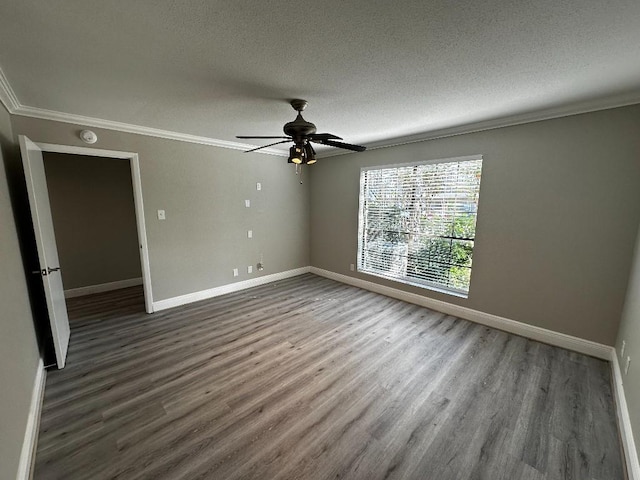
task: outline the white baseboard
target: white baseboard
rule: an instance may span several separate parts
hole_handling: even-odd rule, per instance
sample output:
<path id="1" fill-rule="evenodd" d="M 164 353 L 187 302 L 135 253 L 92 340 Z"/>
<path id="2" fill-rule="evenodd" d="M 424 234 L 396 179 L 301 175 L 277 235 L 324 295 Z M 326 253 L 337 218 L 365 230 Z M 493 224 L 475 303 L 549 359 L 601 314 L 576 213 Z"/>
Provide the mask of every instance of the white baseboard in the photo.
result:
<path id="1" fill-rule="evenodd" d="M 602 359 L 610 360 L 610 352 L 612 347 L 595 342 L 568 335 L 479 311 L 386 286 L 314 267 L 310 267 L 310 271 L 315 274 L 344 283 L 432 309 L 441 312 L 521 336 L 538 341 Z"/>
<path id="2" fill-rule="evenodd" d="M 34 455 L 36 444 L 40 418 L 46 375 L 42 359 L 40 359 L 38 365 L 34 382 L 29 412 L 19 463 L 16 480 L 28 480 L 30 477 L 32 462 Z"/>
<path id="3" fill-rule="evenodd" d="M 629 480 L 640 480 L 640 466 L 632 430 L 631 422 L 625 396 L 621 371 L 616 350 L 612 347 L 610 360 L 612 371 L 614 394 L 618 422 L 627 470 Z"/>
<path id="4" fill-rule="evenodd" d="M 171 298 L 157 301 L 153 303 L 153 310 L 155 312 L 219 296 L 257 286 L 292 277 L 304 274 L 310 272 L 310 266 L 272 274 L 234 283 Z"/>
<path id="5" fill-rule="evenodd" d="M 137 278 L 134 278 L 111 282 L 70 289 L 64 291 L 65 298 L 71 298 L 120 289 L 143 284 L 142 277 Z"/>

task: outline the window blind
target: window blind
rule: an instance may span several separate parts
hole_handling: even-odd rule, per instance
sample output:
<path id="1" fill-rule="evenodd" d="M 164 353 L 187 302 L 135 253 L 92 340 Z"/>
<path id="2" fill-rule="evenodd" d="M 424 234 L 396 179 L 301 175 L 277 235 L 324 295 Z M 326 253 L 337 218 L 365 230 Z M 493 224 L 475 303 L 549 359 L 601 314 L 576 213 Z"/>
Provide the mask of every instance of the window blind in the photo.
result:
<path id="1" fill-rule="evenodd" d="M 482 157 L 461 161 L 449 161 L 368 169 L 361 171 L 360 213 L 358 264 L 359 271 L 392 278 L 409 283 L 436 287 L 464 294 L 469 291 L 482 165 Z"/>

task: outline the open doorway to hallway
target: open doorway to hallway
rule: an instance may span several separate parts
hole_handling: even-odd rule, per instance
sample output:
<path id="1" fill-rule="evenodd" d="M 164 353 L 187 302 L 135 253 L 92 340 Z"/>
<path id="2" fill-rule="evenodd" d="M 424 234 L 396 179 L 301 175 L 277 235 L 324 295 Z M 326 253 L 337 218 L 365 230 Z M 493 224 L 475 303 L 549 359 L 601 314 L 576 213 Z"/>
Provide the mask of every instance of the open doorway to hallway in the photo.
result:
<path id="1" fill-rule="evenodd" d="M 133 189 L 129 161 L 119 159 L 49 152 L 43 152 L 44 162 L 56 240 L 66 298 L 70 298 L 124 288 L 142 284 L 142 272 L 140 260 Z"/>

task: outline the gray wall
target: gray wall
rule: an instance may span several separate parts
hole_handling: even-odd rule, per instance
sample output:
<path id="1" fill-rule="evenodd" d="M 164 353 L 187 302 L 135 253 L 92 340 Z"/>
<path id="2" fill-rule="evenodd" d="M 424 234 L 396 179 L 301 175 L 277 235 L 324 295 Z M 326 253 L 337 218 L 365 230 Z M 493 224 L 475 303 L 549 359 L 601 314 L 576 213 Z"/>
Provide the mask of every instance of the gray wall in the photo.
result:
<path id="1" fill-rule="evenodd" d="M 128 160 L 52 153 L 44 153 L 44 161 L 57 245 L 65 289 L 70 289 L 141 277 L 140 260 L 130 165 Z"/>
<path id="2" fill-rule="evenodd" d="M 320 160 L 314 167 L 311 184 L 311 264 L 316 267 L 360 278 L 541 327 L 609 345 L 615 344 L 640 216 L 640 106 L 633 106 L 352 154 Z M 359 177 L 361 167 L 461 156 L 482 153 L 484 159 L 472 277 L 469 298 L 462 299 L 349 271 L 349 263 L 356 263 Z"/>
<path id="3" fill-rule="evenodd" d="M 139 153 L 154 302 L 160 300 L 309 265 L 309 188 L 307 183 L 300 185 L 292 167 L 282 158 L 244 152 L 93 128 L 99 138 L 95 148 Z M 24 117 L 13 116 L 12 123 L 14 137 L 23 133 L 36 142 L 85 146 L 78 137 L 81 126 Z M 247 274 L 247 266 L 258 263 L 261 252 L 264 257 L 265 271 Z M 157 209 L 166 210 L 166 221 L 157 220 Z M 233 268 L 240 268 L 240 277 L 232 277 Z M 245 208 L 244 199 L 253 201 L 250 209 Z M 253 229 L 253 239 L 246 238 L 248 229 Z M 262 182 L 262 191 L 256 191 L 256 182 Z"/>
<path id="4" fill-rule="evenodd" d="M 632 263 L 632 271 L 630 276 L 628 289 L 618 336 L 616 347 L 623 374 L 624 390 L 632 425 L 636 447 L 640 457 L 640 411 L 637 407 L 640 403 L 640 231 L 639 233 L 635 253 Z M 624 367 L 628 355 L 632 359 L 627 376 L 624 375 Z M 623 341 L 627 342 L 623 356 L 620 355 Z"/>
<path id="5" fill-rule="evenodd" d="M 2 359 L 0 367 L 0 479 L 15 479 L 24 437 L 38 363 L 40 357 L 34 329 L 26 282 L 8 188 L 5 167 L 8 156 L 17 155 L 13 145 L 9 114 L 0 103 L 0 266 L 0 348 Z"/>

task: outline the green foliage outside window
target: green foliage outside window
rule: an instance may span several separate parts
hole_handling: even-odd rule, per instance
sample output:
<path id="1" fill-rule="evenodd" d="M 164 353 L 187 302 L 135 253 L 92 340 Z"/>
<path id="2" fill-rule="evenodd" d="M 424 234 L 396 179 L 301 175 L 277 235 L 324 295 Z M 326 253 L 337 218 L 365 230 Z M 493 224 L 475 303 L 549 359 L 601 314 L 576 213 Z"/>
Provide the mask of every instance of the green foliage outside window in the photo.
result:
<path id="1" fill-rule="evenodd" d="M 475 238 L 475 216 L 469 215 L 455 219 L 452 238 L 446 238 L 438 237 L 425 239 L 422 243 L 422 248 L 408 255 L 407 276 L 422 279 L 430 279 L 439 284 L 449 285 L 454 288 L 461 289 L 468 289 L 470 278 L 473 249 L 473 240 L 465 240 Z"/>

